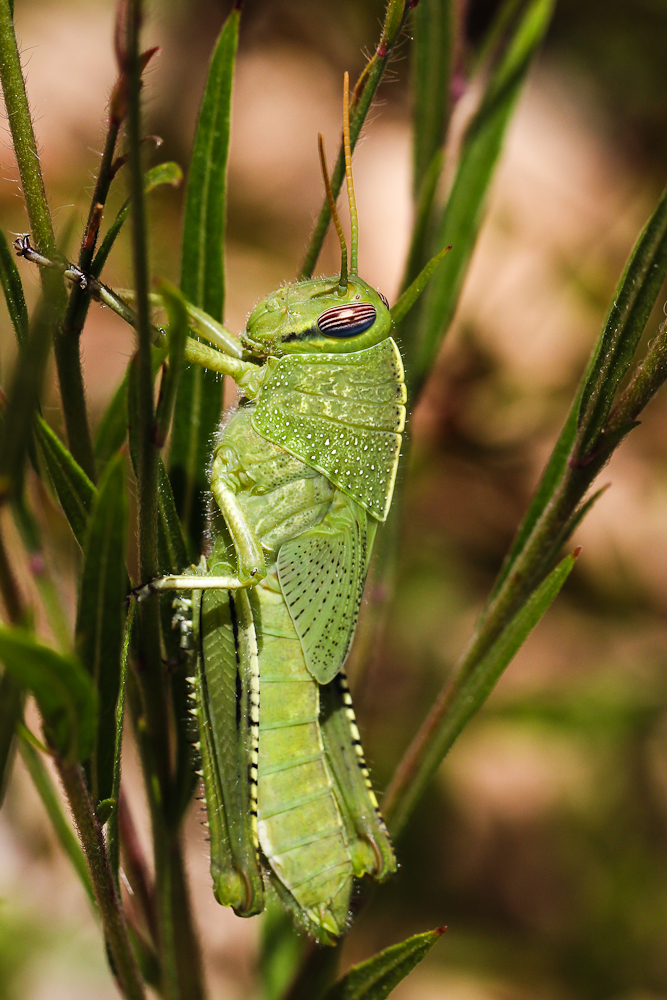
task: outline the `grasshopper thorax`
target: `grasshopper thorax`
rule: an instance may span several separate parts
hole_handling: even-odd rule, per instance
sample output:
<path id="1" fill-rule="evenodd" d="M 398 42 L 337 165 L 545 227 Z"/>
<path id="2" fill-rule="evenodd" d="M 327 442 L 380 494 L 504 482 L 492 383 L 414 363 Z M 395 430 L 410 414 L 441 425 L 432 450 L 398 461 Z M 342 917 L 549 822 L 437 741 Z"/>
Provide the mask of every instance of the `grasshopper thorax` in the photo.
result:
<path id="1" fill-rule="evenodd" d="M 387 301 L 384 297 L 356 275 L 350 275 L 345 290 L 342 295 L 338 276 L 304 281 L 282 287 L 260 302 L 251 313 L 245 331 L 241 336 L 244 347 L 253 355 L 262 357 L 277 356 L 292 353 L 346 353 L 359 351 L 373 346 L 387 338 L 391 333 L 392 323 Z"/>

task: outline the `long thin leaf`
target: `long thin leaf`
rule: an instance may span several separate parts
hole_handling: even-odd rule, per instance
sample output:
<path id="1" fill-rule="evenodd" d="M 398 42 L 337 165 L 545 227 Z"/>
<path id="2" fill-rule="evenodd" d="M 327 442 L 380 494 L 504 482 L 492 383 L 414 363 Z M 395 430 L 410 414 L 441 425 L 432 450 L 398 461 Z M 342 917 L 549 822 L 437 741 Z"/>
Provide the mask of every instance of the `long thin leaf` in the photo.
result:
<path id="1" fill-rule="evenodd" d="M 601 331 L 560 435 L 494 587 L 494 595 L 498 593 L 531 534 L 553 497 L 564 476 L 570 459 L 584 460 L 597 439 L 611 407 L 618 383 L 627 370 L 667 272 L 667 194 L 666 190 L 636 242 L 614 294 L 610 311 Z M 573 452 L 579 435 L 577 456 Z"/>
<path id="2" fill-rule="evenodd" d="M 88 518 L 95 496 L 96 491 L 94 486 L 66 448 L 39 414 L 35 423 L 35 434 L 44 458 L 47 469 L 59 501 L 76 539 L 83 549 Z"/>
<path id="3" fill-rule="evenodd" d="M 385 1000 L 397 985 L 422 961 L 447 928 L 440 928 L 435 930 L 415 935 L 398 944 L 388 948 L 364 962 L 352 967 L 345 976 L 324 994 L 323 1000 Z"/>
<path id="4" fill-rule="evenodd" d="M 110 864 L 115 881 L 118 887 L 120 852 L 119 819 L 122 752 L 125 699 L 129 655 L 136 608 L 136 602 L 131 602 L 126 618 L 122 648 L 119 692 L 116 707 L 114 753 L 112 788 L 111 796 L 114 806 L 107 826 L 107 838 Z"/>
<path id="5" fill-rule="evenodd" d="M 85 539 L 76 628 L 77 651 L 84 666 L 92 678 L 98 695 L 99 717 L 97 732 L 88 767 L 91 794 L 94 805 L 112 796 L 117 703 L 119 694 L 124 613 L 124 599 L 129 591 L 125 566 L 125 543 L 127 513 L 123 456 L 119 455 L 107 465 L 90 515 Z"/>
<path id="6" fill-rule="evenodd" d="M 161 448 L 164 444 L 168 432 L 183 364 L 186 340 L 188 333 L 188 317 L 185 299 L 176 288 L 163 281 L 160 287 L 160 293 L 165 304 L 169 320 L 168 331 L 169 353 L 168 366 L 164 369 L 156 411 L 156 445 Z"/>
<path id="7" fill-rule="evenodd" d="M 414 96 L 413 175 L 413 188 L 416 200 L 420 193 L 430 165 L 443 144 L 450 112 L 452 63 L 455 37 L 455 13 L 453 0 L 421 0 L 414 14 L 413 26 L 414 40 L 412 51 L 412 87 Z"/>
<path id="8" fill-rule="evenodd" d="M 75 834 L 63 811 L 55 787 L 38 751 L 24 734 L 19 733 L 19 747 L 21 756 L 48 815 L 59 843 L 70 860 L 81 883 L 95 911 L 97 907 L 85 858 Z"/>
<path id="9" fill-rule="evenodd" d="M 581 445 L 582 458 L 594 446 L 609 414 L 617 388 L 631 365 L 636 349 L 667 273 L 667 191 L 665 189 L 656 209 L 648 221 L 634 247 L 617 288 L 600 338 L 588 369 L 581 401 L 579 423 L 584 433 Z"/>
<path id="10" fill-rule="evenodd" d="M 103 470 L 106 464 L 117 452 L 123 444 L 127 435 L 127 395 L 128 375 L 127 369 L 123 379 L 111 400 L 103 416 L 97 431 L 94 447 L 95 459 L 99 474 Z M 157 374 L 165 358 L 164 350 L 154 349 L 153 354 L 153 375 Z"/>
<path id="11" fill-rule="evenodd" d="M 432 712 L 394 778 L 383 803 L 383 811 L 393 834 L 400 830 L 426 786 L 465 725 L 484 703 L 504 671 L 558 594 L 576 561 L 576 553 L 567 556 L 557 565 L 518 611 L 483 658 L 466 669 L 465 662 L 434 707 Z"/>
<path id="12" fill-rule="evenodd" d="M 224 258 L 223 253 L 225 232 L 227 168 L 230 128 L 231 95 L 239 28 L 240 10 L 233 9 L 223 27 L 214 51 L 200 113 L 188 181 L 182 247 L 180 287 L 186 298 L 219 321 L 223 320 L 225 295 Z M 188 533 L 198 548 L 204 530 L 205 512 L 206 473 L 213 435 L 220 418 L 223 384 L 219 377 L 196 366 L 187 365 L 182 373 L 175 409 L 169 471 L 178 509 Z"/>
<path id="13" fill-rule="evenodd" d="M 507 129 L 533 57 L 546 31 L 553 8 L 553 0 L 532 0 L 516 26 L 501 60 L 490 76 L 479 108 L 467 130 L 452 188 L 438 228 L 435 251 L 451 244 L 453 249 L 433 279 L 426 293 L 417 344 L 406 343 L 409 379 L 415 391 L 429 373 L 443 337 L 450 324 L 457 305 L 462 285 L 476 241 L 488 192 Z"/>
<path id="14" fill-rule="evenodd" d="M 42 713 L 46 731 L 55 749 L 69 762 L 87 759 L 93 747 L 97 723 L 97 697 L 90 678 L 76 657 L 66 657 L 39 643 L 30 632 L 19 627 L 0 628 L 0 659 L 21 684 L 33 693 Z"/>
<path id="15" fill-rule="evenodd" d="M 35 313 L 28 339 L 19 355 L 8 395 L 8 402 L 4 417 L 4 430 L 2 444 L 0 448 L 0 492 L 18 494 L 22 483 L 24 462 L 32 442 L 33 420 L 39 404 L 39 398 L 50 350 L 52 336 L 59 313 L 53 303 L 42 298 Z"/>
<path id="16" fill-rule="evenodd" d="M 4 232 L 0 229 L 0 282 L 2 286 L 8 311 L 15 330 L 19 347 L 27 342 L 29 322 L 22 284 L 13 254 L 7 242 Z"/>
<path id="17" fill-rule="evenodd" d="M 406 0 L 387 0 L 381 38 L 375 52 L 360 75 L 354 87 L 350 111 L 350 150 L 354 151 L 374 98 L 409 12 L 414 5 Z M 314 226 L 299 276 L 300 280 L 312 277 L 331 219 L 327 195 L 325 196 Z M 343 145 L 341 142 L 330 180 L 334 198 L 338 197 L 345 175 L 345 166 Z"/>
<path id="18" fill-rule="evenodd" d="M 101 243 L 91 266 L 91 274 L 99 278 L 113 245 L 130 213 L 131 209 L 131 199 L 127 198 L 121 208 L 116 217 L 106 233 Z M 183 176 L 180 166 L 174 162 L 165 162 L 154 167 L 147 171 L 144 180 L 144 190 L 148 194 L 158 186 L 168 184 L 175 186 L 181 183 Z"/>

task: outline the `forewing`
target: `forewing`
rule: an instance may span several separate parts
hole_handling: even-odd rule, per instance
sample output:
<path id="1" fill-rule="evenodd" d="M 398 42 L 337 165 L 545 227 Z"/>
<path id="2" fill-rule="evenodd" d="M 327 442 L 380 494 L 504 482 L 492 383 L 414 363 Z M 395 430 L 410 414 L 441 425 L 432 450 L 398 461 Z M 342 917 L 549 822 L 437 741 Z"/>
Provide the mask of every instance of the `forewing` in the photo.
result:
<path id="1" fill-rule="evenodd" d="M 348 354 L 306 354 L 283 357 L 263 387 L 253 417 L 253 425 L 258 432 L 322 473 L 378 520 L 385 521 L 391 503 L 405 419 L 406 394 L 402 362 L 396 343 L 390 338 L 371 348 Z"/>
<path id="2" fill-rule="evenodd" d="M 282 591 L 301 644 L 309 671 L 320 684 L 326 684 L 339 672 L 349 652 L 358 618 L 375 526 L 370 527 L 366 511 L 339 491 L 330 510 L 321 523 L 284 544 L 278 553 L 278 573 Z"/>

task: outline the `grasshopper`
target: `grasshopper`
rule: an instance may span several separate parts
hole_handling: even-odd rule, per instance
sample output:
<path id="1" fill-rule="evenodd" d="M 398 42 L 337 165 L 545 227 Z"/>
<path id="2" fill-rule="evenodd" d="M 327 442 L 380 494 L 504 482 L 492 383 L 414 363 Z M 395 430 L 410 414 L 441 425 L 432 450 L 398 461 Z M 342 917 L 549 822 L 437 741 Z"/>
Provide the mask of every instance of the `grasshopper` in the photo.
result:
<path id="1" fill-rule="evenodd" d="M 321 943 L 334 944 L 346 928 L 354 879 L 367 875 L 380 882 L 396 870 L 395 854 L 370 781 L 344 670 L 356 627 L 375 534 L 390 509 L 405 422 L 406 393 L 402 360 L 391 331 L 423 289 L 442 253 L 429 264 L 391 310 L 386 299 L 358 276 L 358 223 L 351 164 L 348 79 L 345 75 L 343 135 L 351 229 L 350 259 L 330 185 L 321 135 L 319 149 L 328 202 L 341 245 L 341 274 L 283 286 L 254 307 L 233 357 L 226 331 L 215 333 L 212 319 L 199 316 L 198 330 L 222 351 L 189 338 L 186 359 L 231 376 L 242 389 L 242 400 L 220 430 L 211 462 L 210 550 L 195 569 L 147 584 L 152 591 L 192 591 L 192 599 L 179 602 L 191 609 L 196 667 L 194 681 L 203 781 L 208 815 L 214 895 L 246 918 L 264 910 L 266 877 L 300 923 Z"/>

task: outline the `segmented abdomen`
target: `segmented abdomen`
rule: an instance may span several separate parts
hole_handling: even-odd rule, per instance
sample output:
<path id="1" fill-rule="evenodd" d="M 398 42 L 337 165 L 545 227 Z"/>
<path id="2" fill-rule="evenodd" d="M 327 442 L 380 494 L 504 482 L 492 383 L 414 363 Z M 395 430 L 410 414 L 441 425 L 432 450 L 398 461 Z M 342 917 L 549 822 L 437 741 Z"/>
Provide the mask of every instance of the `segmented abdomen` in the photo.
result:
<path id="1" fill-rule="evenodd" d="M 261 585 L 257 589 L 262 623 L 260 732 L 259 739 L 258 833 L 261 849 L 278 879 L 313 925 L 308 929 L 323 941 L 328 933 L 334 938 L 342 934 L 347 921 L 353 874 L 349 848 L 336 798 L 330 771 L 325 757 L 319 723 L 319 686 L 307 670 L 300 643 L 281 593 Z"/>

